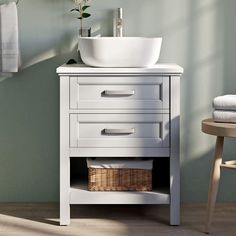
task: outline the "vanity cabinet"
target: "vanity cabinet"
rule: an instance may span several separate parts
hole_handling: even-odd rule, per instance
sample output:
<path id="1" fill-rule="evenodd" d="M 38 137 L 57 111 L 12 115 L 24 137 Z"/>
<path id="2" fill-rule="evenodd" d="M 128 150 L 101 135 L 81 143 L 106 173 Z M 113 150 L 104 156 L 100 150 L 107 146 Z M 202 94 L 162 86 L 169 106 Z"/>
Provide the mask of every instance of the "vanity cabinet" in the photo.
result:
<path id="1" fill-rule="evenodd" d="M 183 72 L 182 68 L 174 64 L 158 64 L 149 68 L 101 68 L 89 67 L 82 64 L 64 65 L 56 69 L 60 79 L 60 225 L 70 225 L 70 205 L 75 204 L 170 204 L 170 225 L 180 225 L 180 188 L 179 143 L 180 101 L 180 77 Z M 149 192 L 91 192 L 87 190 L 87 178 L 81 174 L 86 172 L 86 165 L 78 166 L 77 171 L 82 173 L 72 177 L 71 169 L 75 160 L 84 161 L 86 157 L 109 157 L 113 158 L 134 157 L 150 158 L 157 162 L 161 157 L 168 161 L 168 183 L 165 188 L 153 187 L 153 191 Z"/>

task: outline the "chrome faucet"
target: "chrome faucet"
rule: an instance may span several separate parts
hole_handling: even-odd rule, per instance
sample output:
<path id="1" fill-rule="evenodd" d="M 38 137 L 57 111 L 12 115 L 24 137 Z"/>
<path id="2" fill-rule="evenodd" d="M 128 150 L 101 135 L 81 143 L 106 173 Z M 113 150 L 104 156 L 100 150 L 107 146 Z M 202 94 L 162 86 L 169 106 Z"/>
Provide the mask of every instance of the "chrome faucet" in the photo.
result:
<path id="1" fill-rule="evenodd" d="M 114 27 L 114 37 L 123 37 L 123 12 L 122 8 L 117 8 L 116 10 L 114 24 L 115 22 Z"/>

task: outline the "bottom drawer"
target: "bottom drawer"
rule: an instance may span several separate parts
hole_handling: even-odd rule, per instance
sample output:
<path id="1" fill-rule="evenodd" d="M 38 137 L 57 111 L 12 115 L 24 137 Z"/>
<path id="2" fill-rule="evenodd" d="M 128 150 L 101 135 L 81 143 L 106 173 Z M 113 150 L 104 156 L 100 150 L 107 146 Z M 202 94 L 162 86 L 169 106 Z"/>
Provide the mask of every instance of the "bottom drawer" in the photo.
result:
<path id="1" fill-rule="evenodd" d="M 169 147 L 169 114 L 70 114 L 70 147 L 73 148 L 132 148 L 153 147 L 151 148 Z"/>

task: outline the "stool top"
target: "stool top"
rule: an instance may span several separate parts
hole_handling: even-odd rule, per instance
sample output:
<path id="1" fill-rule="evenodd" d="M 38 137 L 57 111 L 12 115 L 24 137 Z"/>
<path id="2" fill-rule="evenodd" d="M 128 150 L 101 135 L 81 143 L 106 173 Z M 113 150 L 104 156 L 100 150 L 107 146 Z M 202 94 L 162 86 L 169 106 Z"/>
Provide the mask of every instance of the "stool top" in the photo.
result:
<path id="1" fill-rule="evenodd" d="M 214 122 L 213 119 L 209 118 L 202 121 L 202 132 L 212 135 L 224 137 L 236 137 L 236 124 L 230 123 L 224 123 Z"/>

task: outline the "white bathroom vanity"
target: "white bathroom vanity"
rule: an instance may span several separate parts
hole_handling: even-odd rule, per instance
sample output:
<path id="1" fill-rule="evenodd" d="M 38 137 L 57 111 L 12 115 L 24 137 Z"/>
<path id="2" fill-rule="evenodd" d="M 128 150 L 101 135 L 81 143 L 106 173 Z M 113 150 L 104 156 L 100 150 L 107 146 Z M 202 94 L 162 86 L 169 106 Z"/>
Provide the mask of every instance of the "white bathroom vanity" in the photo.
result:
<path id="1" fill-rule="evenodd" d="M 70 225 L 70 205 L 75 204 L 170 204 L 170 225 L 180 225 L 180 181 L 179 148 L 180 98 L 180 77 L 183 72 L 182 68 L 175 64 L 157 64 L 148 68 L 100 68 L 90 67 L 81 64 L 63 65 L 56 69 L 60 79 L 60 225 Z M 153 186 L 153 191 L 147 192 L 135 192 L 131 191 L 121 192 L 92 192 L 87 190 L 87 181 L 85 161 L 87 157 L 109 157 L 113 158 L 132 157 L 138 157 L 152 159 L 157 162 L 153 169 L 153 178 L 157 176 L 162 163 L 167 163 L 165 178 L 166 185 L 157 184 Z M 103 132 L 109 129 L 109 135 Z M 72 173 L 72 167 L 77 170 Z M 159 176 L 158 182 L 163 178 Z M 158 162 L 160 158 L 162 162 Z"/>

